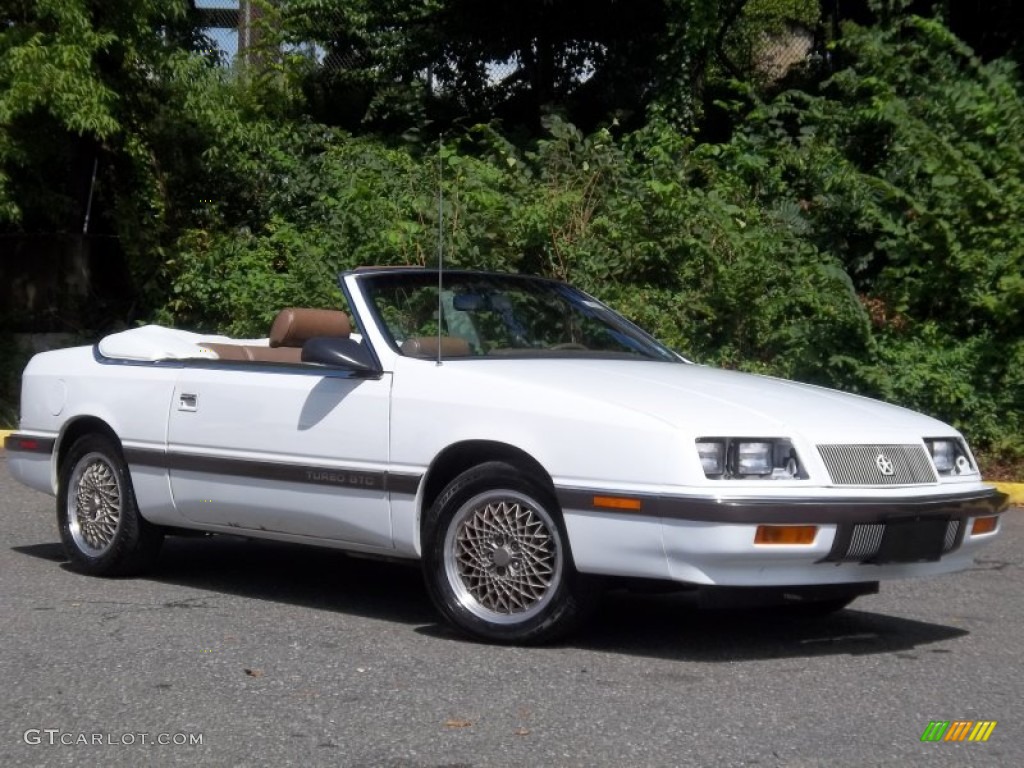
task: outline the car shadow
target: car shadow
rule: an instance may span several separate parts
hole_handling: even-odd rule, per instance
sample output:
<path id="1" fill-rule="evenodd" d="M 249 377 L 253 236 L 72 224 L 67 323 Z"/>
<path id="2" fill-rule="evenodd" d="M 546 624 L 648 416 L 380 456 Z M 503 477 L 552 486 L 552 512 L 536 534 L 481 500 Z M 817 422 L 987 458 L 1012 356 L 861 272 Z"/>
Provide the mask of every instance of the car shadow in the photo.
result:
<path id="1" fill-rule="evenodd" d="M 613 593 L 606 596 L 597 612 L 581 630 L 562 643 L 561 647 L 670 660 L 711 663 L 844 655 L 894 654 L 905 659 L 928 658 L 928 654 L 949 654 L 950 649 L 926 647 L 969 635 L 965 629 L 850 608 L 824 617 L 801 617 L 777 608 L 708 609 L 701 607 L 694 593 L 677 593 L 655 597 L 643 594 Z M 416 629 L 422 634 L 470 643 L 450 626 L 437 624 Z"/>
<path id="2" fill-rule="evenodd" d="M 677 593 L 666 595 L 609 594 L 583 637 L 570 641 L 573 645 L 590 650 L 703 662 L 725 662 L 838 655 L 895 654 L 912 659 L 930 653 L 949 653 L 948 649 L 926 647 L 969 635 L 965 629 L 864 610 L 859 605 L 821 617 L 800 617 L 781 608 L 743 608 L 712 610 L 701 608 L 694 593 Z"/>
<path id="3" fill-rule="evenodd" d="M 437 621 L 417 565 L 366 559 L 337 550 L 226 535 L 208 537 L 167 537 L 155 567 L 138 578 L 149 581 L 232 595 L 415 625 Z M 60 563 L 62 568 L 73 571 L 59 542 L 13 547 L 17 553 Z"/>
<path id="4" fill-rule="evenodd" d="M 417 564 L 366 559 L 340 550 L 222 535 L 200 539 L 173 537 L 166 540 L 158 566 L 144 577 L 153 581 L 318 609 L 414 625 L 437 621 Z"/>
<path id="5" fill-rule="evenodd" d="M 67 558 L 64 551 L 63 547 L 59 542 L 12 547 L 12 551 L 53 562 L 66 562 Z"/>
<path id="6" fill-rule="evenodd" d="M 729 662 L 836 655 L 894 654 L 911 660 L 929 654 L 949 653 L 948 649 L 927 647 L 965 636 L 965 629 L 878 613 L 856 607 L 815 619 L 792 616 L 779 609 L 708 610 L 701 607 L 695 593 L 645 594 L 609 592 L 594 616 L 581 630 L 557 647 L 685 661 Z M 168 537 L 155 570 L 141 577 L 151 581 L 412 625 L 422 635 L 461 644 L 477 645 L 440 620 L 431 604 L 416 563 L 386 562 L 361 558 L 336 550 L 222 535 L 204 539 Z M 59 542 L 12 548 L 22 554 L 57 562 L 70 569 Z"/>

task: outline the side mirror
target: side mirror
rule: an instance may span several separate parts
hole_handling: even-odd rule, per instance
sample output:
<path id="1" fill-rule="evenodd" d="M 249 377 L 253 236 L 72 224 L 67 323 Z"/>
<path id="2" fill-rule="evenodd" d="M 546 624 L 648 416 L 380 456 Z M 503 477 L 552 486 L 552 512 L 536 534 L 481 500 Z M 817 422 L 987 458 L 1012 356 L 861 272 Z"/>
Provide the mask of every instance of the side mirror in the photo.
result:
<path id="1" fill-rule="evenodd" d="M 301 361 L 305 363 L 315 363 L 348 370 L 354 373 L 369 376 L 381 375 L 382 371 L 366 347 L 350 338 L 319 336 L 308 339 L 302 347 Z"/>

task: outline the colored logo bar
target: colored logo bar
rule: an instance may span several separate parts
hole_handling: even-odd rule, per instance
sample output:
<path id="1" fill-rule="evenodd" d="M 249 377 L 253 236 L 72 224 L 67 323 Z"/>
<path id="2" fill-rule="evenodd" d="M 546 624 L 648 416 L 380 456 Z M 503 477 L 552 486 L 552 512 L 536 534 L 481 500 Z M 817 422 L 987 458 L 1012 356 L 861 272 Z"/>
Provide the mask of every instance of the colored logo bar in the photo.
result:
<path id="1" fill-rule="evenodd" d="M 967 741 L 978 742 L 988 741 L 998 721 L 930 721 L 920 738 L 922 742 L 952 741 L 957 742 Z"/>

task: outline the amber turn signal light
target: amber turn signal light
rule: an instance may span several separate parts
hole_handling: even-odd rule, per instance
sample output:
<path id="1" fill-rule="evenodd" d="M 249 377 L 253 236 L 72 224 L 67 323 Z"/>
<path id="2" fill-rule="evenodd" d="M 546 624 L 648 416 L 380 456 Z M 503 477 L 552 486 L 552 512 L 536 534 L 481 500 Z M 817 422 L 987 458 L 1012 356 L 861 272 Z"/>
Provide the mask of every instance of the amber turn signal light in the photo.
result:
<path id="1" fill-rule="evenodd" d="M 754 544 L 777 545 L 806 545 L 813 544 L 817 531 L 817 526 L 799 526 L 762 525 L 757 528 Z"/>
<path id="2" fill-rule="evenodd" d="M 636 511 L 640 511 L 642 507 L 642 500 L 634 498 L 605 496 L 594 496 L 592 505 L 596 508 Z"/>
<path id="3" fill-rule="evenodd" d="M 988 517 L 981 517 L 973 519 L 971 534 L 975 535 L 991 533 L 996 530 L 998 523 L 998 516 L 990 516 Z"/>

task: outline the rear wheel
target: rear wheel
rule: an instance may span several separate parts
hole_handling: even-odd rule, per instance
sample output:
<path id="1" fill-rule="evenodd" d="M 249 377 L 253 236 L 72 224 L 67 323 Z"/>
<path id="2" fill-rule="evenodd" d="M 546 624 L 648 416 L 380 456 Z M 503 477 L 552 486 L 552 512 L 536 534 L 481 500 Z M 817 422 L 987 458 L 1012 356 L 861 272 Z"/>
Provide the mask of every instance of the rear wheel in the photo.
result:
<path id="1" fill-rule="evenodd" d="M 71 447 L 61 467 L 57 507 L 58 526 L 62 542 L 72 564 L 77 570 L 96 575 L 128 575 L 142 571 L 155 560 L 163 539 L 162 531 L 144 520 L 139 514 L 128 470 L 117 443 L 107 435 L 91 434 L 79 438 Z"/>
<path id="2" fill-rule="evenodd" d="M 429 593 L 441 613 L 462 631 L 485 640 L 510 643 L 531 644 L 551 641 L 573 630 L 599 598 L 597 584 L 576 572 L 558 507 L 551 493 L 529 476 L 504 463 L 493 462 L 465 471 L 448 485 L 430 509 L 424 524 L 424 570 Z"/>

